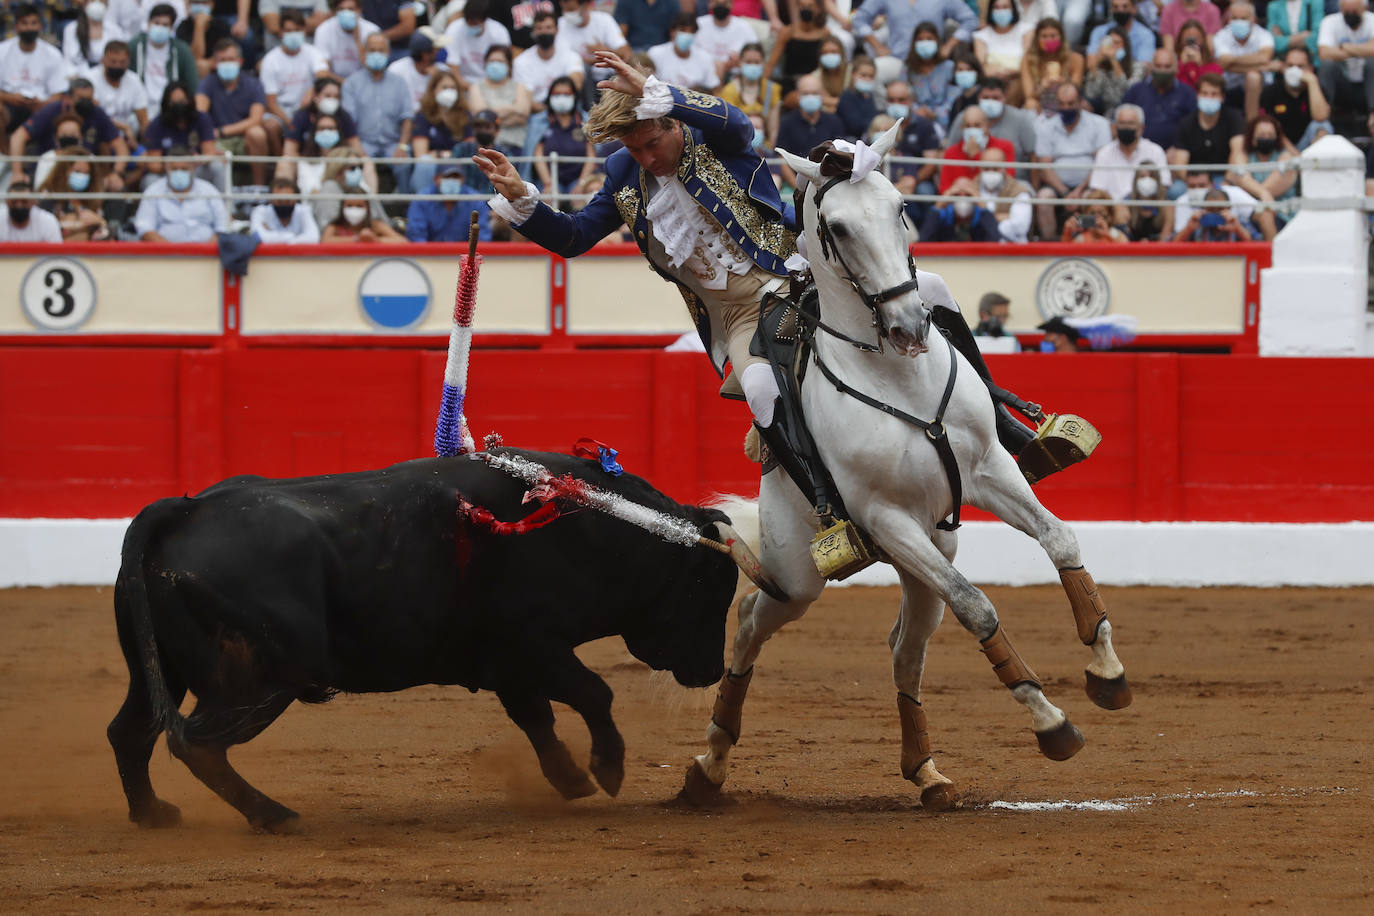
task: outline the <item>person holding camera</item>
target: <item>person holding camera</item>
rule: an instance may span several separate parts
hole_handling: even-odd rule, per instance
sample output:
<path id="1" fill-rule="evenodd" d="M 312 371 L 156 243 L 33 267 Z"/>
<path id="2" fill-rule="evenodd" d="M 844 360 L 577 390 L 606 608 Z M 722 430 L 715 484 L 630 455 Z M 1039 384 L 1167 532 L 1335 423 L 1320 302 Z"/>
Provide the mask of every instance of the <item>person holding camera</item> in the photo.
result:
<path id="1" fill-rule="evenodd" d="M 1230 207 L 1220 209 L 1194 209 L 1190 215 L 1182 230 L 1176 236 L 1175 241 L 1224 242 L 1251 241 L 1251 235 L 1238 219 Z M 1212 188 L 1207 191 L 1204 201 L 1229 201 L 1228 195 L 1219 188 Z"/>
<path id="2" fill-rule="evenodd" d="M 1091 189 L 1082 196 L 1085 203 L 1076 214 L 1067 218 L 1061 239 L 1063 242 L 1086 243 L 1124 243 L 1129 241 L 1128 237 L 1118 228 L 1112 224 L 1110 210 L 1111 195 L 1105 191 L 1097 189 Z"/>

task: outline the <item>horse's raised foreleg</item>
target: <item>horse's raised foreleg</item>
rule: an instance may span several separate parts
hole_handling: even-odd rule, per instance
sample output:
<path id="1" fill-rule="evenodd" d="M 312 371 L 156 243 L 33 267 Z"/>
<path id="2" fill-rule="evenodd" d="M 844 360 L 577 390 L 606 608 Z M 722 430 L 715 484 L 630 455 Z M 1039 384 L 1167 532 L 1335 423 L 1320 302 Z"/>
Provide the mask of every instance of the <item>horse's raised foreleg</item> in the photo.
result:
<path id="1" fill-rule="evenodd" d="M 944 601 L 934 590 L 917 578 L 899 569 L 903 603 L 889 638 L 893 661 L 893 679 L 898 692 L 897 702 L 902 737 L 900 774 L 915 785 L 920 792 L 923 808 L 939 811 L 951 807 L 955 799 L 953 782 L 938 772 L 933 761 L 933 752 L 927 729 L 926 713 L 921 701 L 921 686 L 927 644 L 943 617 Z M 951 559 L 956 538 L 952 533 L 940 532 L 942 552 Z"/>
<path id="2" fill-rule="evenodd" d="M 1079 639 L 1092 650 L 1092 659 L 1085 670 L 1086 692 L 1096 705 L 1109 709 L 1120 709 L 1130 704 L 1132 696 L 1122 665 L 1114 651 L 1111 625 L 1108 621 L 1105 606 L 1090 575 L 1082 565 L 1077 537 L 1070 527 L 1047 510 L 1037 499 L 1009 455 L 993 449 L 975 476 L 969 502 L 994 514 L 1007 523 L 1036 539 L 1056 566 L 1072 609 Z"/>

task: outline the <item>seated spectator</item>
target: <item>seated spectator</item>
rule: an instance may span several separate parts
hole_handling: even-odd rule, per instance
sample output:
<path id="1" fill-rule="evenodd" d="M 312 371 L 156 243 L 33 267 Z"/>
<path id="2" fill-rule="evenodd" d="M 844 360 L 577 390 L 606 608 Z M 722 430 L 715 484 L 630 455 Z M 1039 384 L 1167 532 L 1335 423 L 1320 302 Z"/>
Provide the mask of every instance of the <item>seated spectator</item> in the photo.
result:
<path id="1" fill-rule="evenodd" d="M 173 36 L 172 27 L 177 17 L 176 9 L 168 3 L 157 3 L 149 12 L 146 31 L 135 36 L 129 43 L 133 71 L 143 83 L 150 105 L 161 99 L 169 83 L 181 85 L 190 96 L 194 96 L 201 78 L 189 45 Z M 157 112 L 150 108 L 149 115 L 155 117 Z"/>
<path id="2" fill-rule="evenodd" d="M 746 19 L 734 16 L 734 0 L 712 0 L 708 15 L 698 16 L 697 27 L 696 47 L 710 55 L 716 64 L 718 78 L 723 82 L 727 74 L 736 69 L 741 62 L 740 57 L 743 47 L 758 42 L 758 34 Z"/>
<path id="3" fill-rule="evenodd" d="M 591 86 L 584 86 L 584 90 L 590 90 L 597 81 L 609 78 L 613 75 L 611 69 L 593 66 L 597 51 L 608 51 L 628 60 L 633 53 L 611 14 L 593 8 L 593 0 L 557 0 L 563 14 L 558 25 L 556 43 L 574 52 L 582 60 L 587 80 L 591 81 Z"/>
<path id="4" fill-rule="evenodd" d="M 1224 104 L 1223 78 L 1215 74 L 1206 74 L 1200 80 L 1196 111 L 1180 123 L 1174 147 L 1169 154 L 1170 165 L 1221 165 L 1241 157 L 1245 122 L 1240 112 Z"/>
<path id="5" fill-rule="evenodd" d="M 92 154 L 129 156 L 129 148 L 122 134 L 105 112 L 95 104 L 93 84 L 84 78 L 72 81 L 70 92 L 39 109 L 21 126 L 14 130 L 10 138 L 10 155 L 16 157 L 23 156 L 31 140 L 41 155 L 57 146 L 56 127 L 59 120 L 64 118 L 75 123 L 76 145 L 82 145 Z"/>
<path id="6" fill-rule="evenodd" d="M 508 45 L 496 45 L 487 50 L 483 79 L 470 85 L 467 97 L 468 112 L 495 111 L 499 119 L 499 129 L 496 142 L 500 148 L 514 150 L 517 154 L 525 149 L 529 121 L 533 110 L 533 101 L 528 89 L 511 77 L 512 52 Z"/>
<path id="7" fill-rule="evenodd" d="M 224 39 L 234 40 L 230 26 L 213 13 L 213 4 L 204 0 L 196 0 L 188 5 L 186 18 L 181 19 L 175 27 L 175 37 L 189 46 L 196 65 L 198 76 L 204 78 L 216 69 L 216 49 Z"/>
<path id="8" fill-rule="evenodd" d="M 1144 121 L 1143 112 L 1135 105 L 1123 104 L 1116 109 L 1113 124 L 1115 141 L 1102 147 L 1094 156 L 1094 167 L 1089 179 L 1089 188 L 1106 191 L 1111 199 L 1123 199 L 1130 193 L 1134 174 L 1125 167 L 1139 168 L 1143 163 L 1149 162 L 1158 165 L 1157 179 L 1167 189 L 1171 183 L 1171 177 L 1164 165 L 1167 160 L 1166 152 L 1156 144 L 1143 136 Z"/>
<path id="9" fill-rule="evenodd" d="M 861 56 L 855 58 L 850 67 L 850 77 L 848 85 L 841 94 L 836 112 L 840 117 L 846 128 L 845 136 L 851 140 L 863 138 L 869 125 L 878 112 L 875 95 L 877 89 L 875 64 L 869 57 Z"/>
<path id="10" fill-rule="evenodd" d="M 229 217 L 218 189 L 206 182 L 192 176 L 192 165 L 186 162 L 167 162 L 165 176 L 152 183 L 144 193 L 134 220 L 139 237 L 144 241 L 181 243 L 211 241 L 216 233 L 229 231 Z M 186 147 L 174 146 L 168 152 L 169 157 L 189 157 L 190 151 Z"/>
<path id="11" fill-rule="evenodd" d="M 264 33 L 266 47 L 270 50 L 280 45 L 282 32 L 281 17 L 285 11 L 282 0 L 259 0 L 258 9 Z M 301 13 L 304 20 L 304 27 L 307 37 L 313 37 L 316 31 L 332 14 L 327 0 L 285 0 L 285 8 L 295 10 Z"/>
<path id="12" fill-rule="evenodd" d="M 37 206 L 34 198 L 22 196 L 33 191 L 33 184 L 27 175 L 20 172 L 12 177 L 8 190 L 11 196 L 7 204 L 0 203 L 3 213 L 0 217 L 0 242 L 36 242 L 59 243 L 63 240 L 61 227 L 53 214 Z"/>
<path id="13" fill-rule="evenodd" d="M 749 43 L 740 50 L 739 74 L 720 89 L 721 98 L 750 115 L 760 115 L 765 123 L 765 133 L 770 139 L 776 137 L 782 105 L 782 90 L 780 84 L 766 78 L 763 47 L 757 43 Z"/>
<path id="14" fill-rule="evenodd" d="M 651 47 L 667 41 L 672 24 L 676 16 L 683 7 L 672 3 L 659 3 L 654 0 L 617 0 L 614 6 L 614 17 L 632 48 L 636 52 L 645 52 Z"/>
<path id="15" fill-rule="evenodd" d="M 1057 116 L 1043 116 L 1037 123 L 1037 140 L 1034 160 L 1053 167 L 1039 169 L 1032 175 L 1039 185 L 1038 196 L 1043 199 L 1084 197 L 1089 188 L 1090 167 L 1098 150 L 1112 141 L 1110 126 L 1104 117 L 1082 109 L 1077 88 L 1072 82 L 1061 82 L 1054 100 L 1058 109 Z M 1061 208 L 1054 205 L 1038 205 L 1037 222 L 1042 241 L 1060 237 L 1056 228 L 1062 215 Z"/>
<path id="16" fill-rule="evenodd" d="M 30 116 L 51 103 L 59 101 L 68 88 L 67 69 L 62 53 L 49 43 L 39 40 L 43 25 L 37 8 L 30 3 L 20 3 L 11 8 L 16 35 L 0 43 L 0 111 L 0 135 L 17 130 Z"/>
<path id="17" fill-rule="evenodd" d="M 548 100 L 550 114 L 546 131 L 536 147 L 536 156 L 545 156 L 555 152 L 560 156 L 572 157 L 574 161 L 559 161 L 557 168 L 557 188 L 560 193 L 567 193 L 581 180 L 598 169 L 595 149 L 585 136 L 582 129 L 583 117 L 577 106 L 576 86 L 570 78 L 564 77 L 555 80 L 549 91 Z M 535 171 L 542 189 L 553 189 L 554 174 L 547 163 L 536 160 Z M 588 161 L 578 162 L 574 160 L 583 156 Z"/>
<path id="18" fill-rule="evenodd" d="M 695 16 L 690 13 L 683 13 L 674 19 L 668 42 L 650 48 L 648 53 L 655 66 L 657 78 L 671 85 L 703 91 L 713 91 L 719 84 L 719 78 L 713 57 L 706 51 L 695 48 L 697 25 Z"/>
<path id="19" fill-rule="evenodd" d="M 370 158 L 408 157 L 412 133 L 412 121 L 415 109 L 409 88 L 401 77 L 387 72 L 389 47 L 385 35 L 374 33 L 366 39 L 365 67 L 352 73 L 344 82 L 342 92 L 342 105 L 357 124 L 358 135 L 364 150 Z"/>
<path id="20" fill-rule="evenodd" d="M 1034 154 L 1036 141 L 1035 116 L 1024 109 L 1012 107 L 1007 100 L 1008 87 L 997 77 L 985 77 L 978 91 L 978 106 L 987 118 L 987 131 L 990 136 L 1006 141 L 1012 145 L 1011 161 L 1029 161 Z M 948 138 L 951 145 L 962 142 L 962 130 L 968 109 L 956 115 L 951 123 Z"/>
<path id="21" fill-rule="evenodd" d="M 66 63 L 66 72 L 73 76 L 84 76 L 90 71 L 100 66 L 106 45 L 112 41 L 126 41 L 131 37 L 113 19 L 107 20 L 108 5 L 101 0 L 90 0 L 78 7 L 77 16 L 62 28 L 62 56 Z"/>
<path id="22" fill-rule="evenodd" d="M 411 35 L 407 56 L 394 60 L 387 68 L 388 72 L 402 78 L 410 88 L 413 104 L 418 106 L 434 73 L 448 71 L 448 64 L 437 60 L 438 51 L 432 39 L 422 31 Z"/>
<path id="23" fill-rule="evenodd" d="M 314 45 L 329 59 L 329 71 L 342 81 L 362 68 L 365 54 L 365 42 L 372 35 L 381 31 L 377 24 L 361 17 L 358 0 L 333 0 L 334 15 L 316 28 L 314 36 Z"/>
<path id="24" fill-rule="evenodd" d="M 361 156 L 366 156 L 353 117 L 341 106 L 342 92 L 340 83 L 330 75 L 316 79 L 312 89 L 312 99 L 297 111 L 284 135 L 283 146 L 284 162 L 277 167 L 279 175 L 295 167 L 292 161 L 297 156 L 312 158 L 324 156 L 341 144 Z M 331 118 L 331 125 L 320 128 L 320 118 Z"/>
<path id="25" fill-rule="evenodd" d="M 953 119 L 961 116 L 964 110 L 970 106 L 977 107 L 981 86 L 984 76 L 979 61 L 966 47 L 960 46 L 955 49 L 950 58 L 954 65 L 952 78 L 956 92 L 950 105 L 949 112 L 951 120 L 947 126 L 952 127 Z"/>
<path id="26" fill-rule="evenodd" d="M 961 134 L 961 142 L 946 149 L 942 157 L 945 163 L 940 166 L 938 189 L 941 194 L 947 193 L 955 181 L 961 179 L 977 180 L 980 170 L 974 166 L 963 164 L 981 161 L 988 150 L 995 149 L 1001 153 L 999 161 L 1011 161 L 1015 153 L 1010 142 L 988 135 L 988 118 L 981 108 L 975 107 L 966 111 Z"/>
<path id="27" fill-rule="evenodd" d="M 455 155 L 455 145 L 467 132 L 468 114 L 462 104 L 458 78 L 452 73 L 437 70 L 432 75 L 415 116 L 410 148 L 416 161 L 408 182 L 398 182 L 398 188 L 416 193 L 427 193 L 433 184 L 442 160 Z"/>
<path id="28" fill-rule="evenodd" d="M 1162 161 L 1146 163 L 1134 174 L 1132 189 L 1125 199 L 1149 204 L 1130 207 L 1116 206 L 1113 222 L 1124 227 L 1129 238 L 1136 241 L 1167 241 L 1172 233 L 1172 205 L 1167 196 L 1169 184 L 1160 182 L 1158 167 Z"/>
<path id="29" fill-rule="evenodd" d="M 955 183 L 947 193 L 960 199 L 943 204 L 932 205 L 928 210 L 920 228 L 919 239 L 921 243 L 956 242 L 994 242 L 1001 241 L 996 218 L 992 211 L 980 206 L 976 200 L 975 186 L 971 180 L 964 178 Z"/>
<path id="30" fill-rule="evenodd" d="M 362 192 L 346 191 L 341 203 L 336 202 L 337 214 L 323 229 L 322 242 L 345 242 L 400 243 L 405 241 L 405 237 L 398 232 L 382 217 L 378 217 L 372 207 L 377 202 Z"/>
<path id="31" fill-rule="evenodd" d="M 937 124 L 942 131 L 948 128 L 950 117 L 950 107 L 959 90 L 953 85 L 954 66 L 940 42 L 941 30 L 934 22 L 921 22 L 915 29 L 913 41 L 905 61 L 905 79 L 912 88 L 915 113 Z"/>
<path id="32" fill-rule="evenodd" d="M 315 80 L 328 73 L 329 62 L 321 52 L 306 42 L 305 19 L 298 9 L 286 9 L 280 15 L 280 44 L 264 56 L 259 67 L 267 114 L 275 119 L 284 132 L 309 95 Z"/>
<path id="33" fill-rule="evenodd" d="M 1176 236 L 1176 241 L 1188 241 L 1207 242 L 1224 241 L 1235 242 L 1252 240 L 1250 233 L 1237 217 L 1231 207 L 1217 209 L 1190 208 L 1191 212 Z M 1206 190 L 1204 200 L 1210 202 L 1228 201 L 1228 196 L 1223 190 L 1214 187 Z"/>
<path id="34" fill-rule="evenodd" d="M 515 58 L 513 71 L 516 81 L 524 85 L 537 105 L 543 106 L 548 94 L 549 88 L 555 79 L 565 76 L 572 79 L 580 96 L 584 78 L 584 70 L 581 58 L 571 50 L 556 46 L 557 18 L 552 12 L 542 12 L 536 13 L 531 33 L 535 44 Z"/>
<path id="35" fill-rule="evenodd" d="M 1292 3 L 1287 0 L 1269 0 L 1265 22 L 1275 38 L 1275 56 L 1284 60 L 1289 49 L 1298 46 L 1306 48 L 1309 61 L 1315 59 L 1318 53 L 1318 31 L 1325 12 L 1325 4 L 1320 0 L 1301 0 L 1297 3 Z M 1290 15 L 1290 10 L 1295 10 L 1296 16 Z"/>
<path id="36" fill-rule="evenodd" d="M 1131 83 L 1137 81 L 1144 75 L 1146 62 L 1133 59 L 1131 48 L 1122 30 L 1114 26 L 1098 44 L 1098 51 L 1088 55 L 1082 94 L 1096 112 L 1106 114 L 1112 111 L 1123 99 Z"/>
<path id="37" fill-rule="evenodd" d="M 843 43 L 833 35 L 823 39 L 819 47 L 818 66 L 812 73 L 821 80 L 824 109 L 828 112 L 837 112 L 840 97 L 848 86 L 849 78 L 849 67 Z"/>
<path id="38" fill-rule="evenodd" d="M 497 141 L 499 116 L 492 110 L 478 112 L 472 115 L 470 125 L 472 132 L 472 139 L 459 142 L 452 149 L 453 157 L 471 160 L 481 149 L 495 149 L 508 156 L 519 155 L 519 148 L 504 147 Z M 480 193 L 490 194 L 495 192 L 490 180 L 475 162 L 470 161 L 463 167 L 462 178 L 465 187 Z M 578 183 L 584 183 L 585 173 Z"/>
<path id="39" fill-rule="evenodd" d="M 242 51 L 237 41 L 230 37 L 221 40 L 214 50 L 216 70 L 202 79 L 196 94 L 196 109 L 209 114 L 217 132 L 219 148 L 231 154 L 264 157 L 278 153 L 281 147 L 281 125 L 275 121 L 264 123 L 266 101 L 262 86 L 255 76 L 242 70 Z M 268 172 L 268 163 L 257 161 L 250 164 L 253 184 L 264 186 Z"/>
<path id="40" fill-rule="evenodd" d="M 1188 20 L 1178 32 L 1176 47 L 1179 58 L 1178 80 L 1195 90 L 1199 87 L 1202 76 L 1209 74 L 1222 75 L 1222 69 L 1214 59 L 1211 39 L 1197 20 Z"/>
<path id="41" fill-rule="evenodd" d="M 993 167 L 998 163 L 1006 161 L 1003 149 L 990 147 L 984 151 L 980 161 L 979 188 L 982 196 L 987 199 L 985 206 L 993 211 L 997 221 L 999 235 L 1004 242 L 1023 243 L 1027 241 L 1032 220 L 1032 203 L 1033 193 L 1030 187 L 1010 174 L 1010 170 Z"/>
<path id="42" fill-rule="evenodd" d="M 1079 243 L 1124 243 L 1129 241 L 1126 235 L 1111 223 L 1112 216 L 1110 204 L 1111 196 L 1104 191 L 1093 189 L 1083 193 L 1084 204 L 1077 213 L 1067 218 L 1060 241 Z"/>
<path id="43" fill-rule="evenodd" d="M 1123 98 L 1124 103 L 1136 105 L 1143 111 L 1145 137 L 1166 150 L 1174 146 L 1178 124 L 1196 110 L 1196 91 L 1177 79 L 1177 64 L 1173 52 L 1162 48 L 1155 52 L 1148 77 L 1132 85 Z"/>
<path id="44" fill-rule="evenodd" d="M 1032 40 L 1023 58 L 1020 76 L 1025 109 L 1039 111 L 1052 101 L 1059 86 L 1066 83 L 1077 87 L 1081 86 L 1084 76 L 1085 63 L 1082 55 L 1070 49 L 1064 40 L 1062 24 L 1056 19 L 1046 18 L 1038 23 Z"/>
<path id="45" fill-rule="evenodd" d="M 462 79 L 471 84 L 483 79 L 485 75 L 485 64 L 492 49 L 499 46 L 509 48 L 511 44 L 510 33 L 503 24 L 490 17 L 491 0 L 470 0 L 462 7 L 462 16 L 449 21 L 444 33 L 448 61 L 451 68 L 456 68 Z"/>
<path id="46" fill-rule="evenodd" d="M 1078 343 L 1081 337 L 1081 333 L 1061 317 L 1056 316 L 1039 325 L 1036 328 L 1044 332 L 1044 339 L 1039 349 L 1043 352 L 1066 353 L 1078 353 Z"/>
<path id="47" fill-rule="evenodd" d="M 299 192 L 294 180 L 280 175 L 272 180 L 273 197 L 268 202 L 254 207 L 250 214 L 250 232 L 258 236 L 263 244 L 313 244 L 320 241 L 320 232 L 309 207 L 304 201 L 298 201 L 295 197 Z"/>
<path id="48" fill-rule="evenodd" d="M 1222 28 L 1222 17 L 1220 9 L 1209 0 L 1174 0 L 1165 6 L 1160 15 L 1159 28 L 1164 47 L 1181 54 L 1182 28 L 1189 22 L 1195 22 L 1204 35 L 1213 35 Z"/>
<path id="49" fill-rule="evenodd" d="M 1284 54 L 1284 70 L 1261 94 L 1259 105 L 1260 112 L 1271 116 L 1280 124 L 1284 137 L 1300 151 L 1322 136 L 1334 132 L 1330 120 L 1331 111 L 1311 64 L 1311 58 L 1305 46 L 1295 45 Z"/>
<path id="50" fill-rule="evenodd" d="M 978 26 L 976 6 L 956 0 L 943 0 L 939 3 L 918 5 L 903 3 L 898 0 L 866 0 L 854 15 L 851 22 L 855 36 L 867 42 L 874 57 L 904 56 L 912 46 L 913 33 L 922 19 L 934 20 L 942 26 L 950 19 L 956 22 L 955 30 L 950 36 L 945 49 L 946 54 L 957 43 L 969 41 Z M 887 44 L 883 44 L 874 30 L 874 24 L 880 16 L 888 19 L 888 33 Z"/>
<path id="51" fill-rule="evenodd" d="M 383 35 L 387 38 L 391 63 L 400 59 L 408 53 L 418 22 L 415 4 L 406 0 L 360 0 L 360 12 L 367 20 L 375 22 Z"/>
<path id="52" fill-rule="evenodd" d="M 95 103 L 111 118 L 124 134 L 126 144 L 131 148 L 138 146 L 138 139 L 149 124 L 149 101 L 143 84 L 136 77 L 128 75 L 130 58 L 127 43 L 112 39 L 105 46 L 100 66 L 92 68 L 88 75 L 93 86 Z"/>
<path id="53" fill-rule="evenodd" d="M 92 162 L 90 153 L 82 147 L 71 146 L 61 150 L 51 171 L 38 185 L 39 192 L 74 195 L 100 189 L 107 167 Z M 110 239 L 110 232 L 99 202 L 74 196 L 44 199 L 42 207 L 57 216 L 64 241 L 98 241 Z"/>
<path id="54" fill-rule="evenodd" d="M 336 147 L 327 154 L 320 182 L 311 201 L 311 209 L 318 226 L 324 227 L 338 218 L 341 197 L 346 194 L 365 198 L 369 208 L 369 221 L 386 221 L 386 215 L 380 201 L 371 193 L 376 186 L 371 183 L 366 173 L 365 167 L 367 160 L 347 148 Z"/>
<path id="55" fill-rule="evenodd" d="M 1299 151 L 1283 134 L 1279 123 L 1272 117 L 1261 114 L 1251 121 L 1246 130 L 1243 148 L 1244 164 L 1273 164 L 1275 168 L 1251 170 L 1231 176 L 1231 181 L 1261 201 L 1278 201 L 1292 199 L 1297 193 L 1298 169 L 1279 169 L 1278 164 L 1298 159 Z M 1263 233 L 1265 223 L 1255 218 Z M 1276 220 L 1276 229 L 1282 225 Z"/>
<path id="56" fill-rule="evenodd" d="M 1021 18 L 1019 4 L 1011 0 L 991 0 L 986 9 L 985 26 L 973 34 L 975 53 L 981 63 L 985 76 L 999 80 L 1005 86 L 1007 103 L 1019 107 L 1023 98 L 1023 88 L 1020 78 L 1022 61 L 1033 30 L 1033 24 Z"/>
<path id="57" fill-rule="evenodd" d="M 937 159 L 941 156 L 939 134 L 933 122 L 913 113 L 911 109 L 913 98 L 910 86 L 901 80 L 887 84 L 885 114 L 894 121 L 904 119 L 902 131 L 892 153 L 901 157 Z M 890 167 L 890 177 L 897 190 L 904 195 L 932 195 L 936 193 L 935 181 L 937 168 L 935 164 L 894 164 Z M 905 212 L 914 225 L 921 225 L 928 204 L 908 201 Z M 811 147 L 795 149 L 779 145 L 799 155 L 806 155 Z"/>
<path id="58" fill-rule="evenodd" d="M 1144 62 L 1151 59 L 1156 49 L 1156 36 L 1149 26 L 1139 20 L 1136 0 L 1111 0 L 1111 10 L 1112 22 L 1100 24 L 1092 30 L 1086 49 L 1090 59 L 1095 55 L 1101 56 L 1101 44 L 1107 36 L 1117 30 L 1127 49 L 1128 56 L 1132 61 Z M 1154 0 L 1146 0 L 1148 5 Z M 1088 67 L 1093 67 L 1090 60 Z"/>
<path id="59" fill-rule="evenodd" d="M 457 201 L 450 199 L 441 201 L 431 200 L 415 200 L 410 202 L 406 217 L 406 239 L 412 242 L 459 242 L 468 240 L 471 215 L 475 211 L 479 218 L 479 241 L 491 241 L 491 235 L 488 204 L 484 201 L 474 200 Z M 451 198 L 459 195 L 476 193 L 474 189 L 465 188 L 462 179 L 463 168 L 454 162 L 443 167 L 438 180 L 422 192 L 429 194 L 438 194 Z"/>
<path id="60" fill-rule="evenodd" d="M 1212 37 L 1217 63 L 1223 70 L 1228 104 L 1253 112 L 1257 110 L 1259 97 L 1264 85 L 1264 77 L 1274 57 L 1274 37 L 1256 21 L 1255 9 L 1250 0 L 1232 0 L 1229 9 L 1230 20 L 1227 26 Z"/>
<path id="61" fill-rule="evenodd" d="M 980 298 L 978 309 L 979 322 L 973 330 L 974 336 L 999 337 L 1006 336 L 1005 325 L 1010 319 L 1010 299 L 998 292 L 990 291 Z"/>
<path id="62" fill-rule="evenodd" d="M 1187 173 L 1185 194 L 1176 203 L 1174 209 L 1174 241 L 1188 241 L 1181 235 L 1196 214 L 1199 218 L 1206 211 L 1193 205 L 1209 199 L 1210 192 L 1218 190 L 1212 174 L 1194 170 Z M 1224 197 L 1211 199 L 1219 200 L 1226 199 L 1230 201 L 1232 211 L 1247 234 L 1241 241 L 1257 240 L 1262 237 L 1262 232 L 1253 221 L 1259 217 L 1255 207 L 1257 200 L 1245 190 L 1232 184 L 1224 183 L 1218 187 Z M 1203 228 L 1218 228 L 1214 220 L 1209 220 L 1210 225 Z"/>
<path id="63" fill-rule="evenodd" d="M 1374 65 L 1369 64 L 1369 58 L 1374 56 L 1374 14 L 1368 11 L 1364 0 L 1339 0 L 1339 12 L 1324 17 L 1319 28 L 1318 51 L 1321 62 L 1318 73 L 1321 87 L 1327 100 L 1339 106 L 1343 100 L 1359 100 L 1369 115 L 1369 122 L 1374 125 Z"/>
<path id="64" fill-rule="evenodd" d="M 820 79 L 808 73 L 796 81 L 799 95 L 798 109 L 781 116 L 776 146 L 800 156 L 806 156 L 813 147 L 823 142 L 845 135 L 844 123 L 838 116 L 824 111 Z M 782 167 L 783 176 L 788 185 L 796 187 L 796 174 L 784 163 Z"/>
<path id="65" fill-rule="evenodd" d="M 824 6 L 817 0 L 796 0 L 792 21 L 777 34 L 764 71 L 768 76 L 779 75 L 785 98 L 795 89 L 798 78 L 813 71 L 819 66 L 820 43 L 830 36 Z"/>

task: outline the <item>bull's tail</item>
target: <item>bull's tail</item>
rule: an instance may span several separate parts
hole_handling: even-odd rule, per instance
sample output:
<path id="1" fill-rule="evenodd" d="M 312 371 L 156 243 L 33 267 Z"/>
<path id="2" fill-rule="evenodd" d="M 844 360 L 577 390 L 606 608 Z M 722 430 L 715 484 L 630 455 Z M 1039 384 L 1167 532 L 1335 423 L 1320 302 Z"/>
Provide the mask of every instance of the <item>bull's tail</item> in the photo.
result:
<path id="1" fill-rule="evenodd" d="M 138 514 L 127 529 L 122 549 L 122 560 L 115 594 L 124 596 L 125 608 L 135 641 L 136 655 L 140 662 L 153 714 L 156 731 L 181 739 L 184 735 L 185 721 L 171 695 L 163 671 L 146 578 L 146 565 L 149 559 L 149 549 L 158 535 L 169 523 L 185 518 L 191 507 L 191 500 L 184 498 L 168 498 L 151 504 Z"/>

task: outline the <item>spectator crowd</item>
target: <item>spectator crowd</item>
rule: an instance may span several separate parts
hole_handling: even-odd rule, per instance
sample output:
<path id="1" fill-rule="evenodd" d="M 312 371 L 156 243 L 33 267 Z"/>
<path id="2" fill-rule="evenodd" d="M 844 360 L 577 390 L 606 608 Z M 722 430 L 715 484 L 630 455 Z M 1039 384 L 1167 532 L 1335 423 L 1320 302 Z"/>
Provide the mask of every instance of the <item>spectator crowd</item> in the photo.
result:
<path id="1" fill-rule="evenodd" d="M 479 146 L 534 159 L 521 172 L 568 208 L 580 206 L 604 181 L 599 167 L 614 145 L 592 146 L 581 125 L 598 94 L 594 53 L 611 50 L 667 82 L 719 95 L 751 117 L 756 149 L 799 152 L 831 138 L 868 141 L 903 120 L 894 156 L 925 159 L 890 165 L 917 237 L 924 242 L 1097 242 L 1269 239 L 1280 229 L 1299 188 L 1294 158 L 1317 138 L 1336 131 L 1364 143 L 1374 125 L 1374 21 L 1363 0 L 1025 0 L 718 0 L 211 0 L 48 0 L 42 7 L 10 0 L 0 49 L 0 178 L 9 195 L 0 240 L 204 241 L 239 224 L 269 242 L 452 240 L 466 238 L 470 213 L 478 213 L 483 238 L 508 238 L 511 231 L 478 199 L 492 188 L 470 159 Z M 779 161 L 773 178 L 786 194 L 797 177 Z M 378 197 L 395 193 L 435 196 L 399 203 Z"/>

